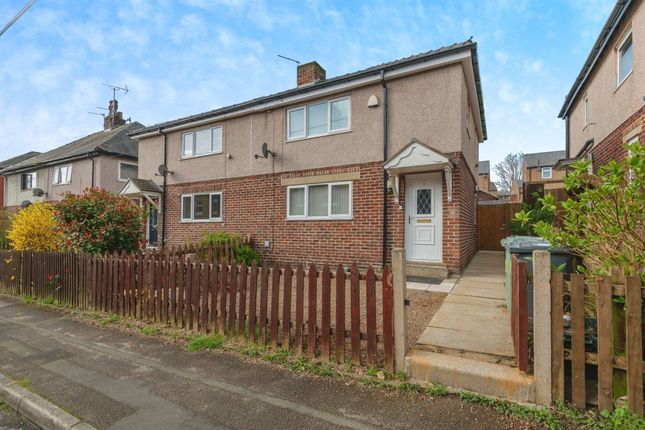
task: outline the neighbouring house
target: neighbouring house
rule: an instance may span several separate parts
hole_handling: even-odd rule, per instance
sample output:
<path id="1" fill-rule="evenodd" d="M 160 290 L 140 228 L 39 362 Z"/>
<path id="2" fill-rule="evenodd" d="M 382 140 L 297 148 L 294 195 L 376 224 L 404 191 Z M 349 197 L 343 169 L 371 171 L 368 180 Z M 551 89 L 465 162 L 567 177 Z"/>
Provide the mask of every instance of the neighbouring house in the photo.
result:
<path id="1" fill-rule="evenodd" d="M 643 141 L 645 133 L 645 7 L 642 0 L 620 0 L 616 4 L 595 43 L 580 72 L 567 96 L 559 114 L 566 122 L 566 154 L 557 167 L 564 170 L 573 161 L 579 159 L 592 159 L 592 168 L 595 169 L 613 159 L 620 160 L 628 156 L 625 144 L 639 140 Z"/>
<path id="2" fill-rule="evenodd" d="M 565 157 L 565 151 L 549 151 L 547 152 L 523 154 L 522 191 L 523 201 L 530 200 L 535 192 L 541 195 L 545 193 L 553 193 L 559 200 L 564 190 L 564 183 L 565 171 L 554 169 L 557 162 Z"/>
<path id="3" fill-rule="evenodd" d="M 499 200 L 497 193 L 497 188 L 495 184 L 491 179 L 490 174 L 490 160 L 484 160 L 478 162 L 478 186 L 477 197 L 478 201 L 482 201 Z"/>
<path id="4" fill-rule="evenodd" d="M 15 164 L 19 163 L 37 155 L 41 152 L 31 151 L 11 158 L 0 162 L 0 171 L 1 171 Z M 0 176 L 0 205 L 1 203 L 3 208 L 5 200 L 4 198 L 5 180 L 4 176 Z"/>
<path id="5" fill-rule="evenodd" d="M 104 119 L 104 130 L 89 135 L 49 151 L 34 156 L 3 169 L 0 173 L 4 178 L 5 184 L 4 206 L 15 209 L 34 201 L 58 201 L 67 192 L 78 193 L 89 187 L 99 187 L 115 192 L 120 190 L 128 179 L 137 177 L 138 166 L 137 162 L 138 152 L 136 140 L 129 137 L 129 133 L 144 126 L 138 122 L 126 123 L 118 109 L 118 101 L 112 100 L 109 106 L 109 112 Z"/>
<path id="6" fill-rule="evenodd" d="M 379 266 L 390 261 L 392 247 L 406 247 L 408 261 L 442 274 L 463 269 L 476 251 L 476 197 L 478 146 L 487 138 L 476 44 L 471 40 L 329 79 L 317 61 L 297 66 L 297 88 L 137 130 L 131 135 L 139 141 L 139 180 L 126 184 L 122 193 L 149 202 L 151 208 L 162 208 L 151 222 L 160 224 L 160 243 L 175 245 L 198 241 L 205 232 L 221 230 L 249 234 L 266 262 L 358 263 Z"/>
<path id="7" fill-rule="evenodd" d="M 511 203 L 520 203 L 524 201 L 523 188 L 523 184 L 522 180 L 513 180 L 511 184 L 511 188 L 508 197 L 508 201 Z"/>

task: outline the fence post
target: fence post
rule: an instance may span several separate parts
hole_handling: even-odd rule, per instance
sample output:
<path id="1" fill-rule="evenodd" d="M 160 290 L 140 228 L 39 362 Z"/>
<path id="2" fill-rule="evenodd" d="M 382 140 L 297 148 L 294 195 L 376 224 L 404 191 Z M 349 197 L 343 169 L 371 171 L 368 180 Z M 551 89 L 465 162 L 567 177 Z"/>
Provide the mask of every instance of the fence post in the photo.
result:
<path id="1" fill-rule="evenodd" d="M 536 250 L 533 254 L 533 294 L 534 298 L 533 311 L 533 317 L 534 367 L 536 404 L 550 405 L 552 401 L 552 367 L 551 326 L 551 292 L 550 281 L 551 269 L 549 252 Z"/>
<path id="2" fill-rule="evenodd" d="M 394 357 L 395 371 L 405 371 L 405 360 L 407 340 L 407 310 L 405 304 L 406 294 L 406 269 L 405 250 L 397 248 L 392 250 L 393 293 L 394 291 L 393 305 L 394 339 Z"/>

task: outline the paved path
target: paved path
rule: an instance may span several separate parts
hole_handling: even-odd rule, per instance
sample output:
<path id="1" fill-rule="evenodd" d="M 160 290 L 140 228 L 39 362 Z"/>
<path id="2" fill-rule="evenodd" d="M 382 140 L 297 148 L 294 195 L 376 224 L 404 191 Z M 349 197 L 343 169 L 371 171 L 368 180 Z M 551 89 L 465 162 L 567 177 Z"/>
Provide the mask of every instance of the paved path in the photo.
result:
<path id="1" fill-rule="evenodd" d="M 503 357 L 511 361 L 515 355 L 512 340 L 510 318 L 510 314 L 505 305 L 504 262 L 504 254 L 500 252 L 490 252 L 480 251 L 476 255 L 430 322 L 428 326 L 417 342 L 417 345 L 465 352 Z"/>
<path id="2" fill-rule="evenodd" d="M 0 298 L 0 372 L 16 380 L 25 380 L 30 389 L 98 428 L 109 429 L 210 429 L 214 428 L 265 429 L 395 428 L 404 429 L 478 429 L 531 428 L 532 426 L 499 415 L 489 408 L 460 402 L 456 397 L 429 398 L 394 394 L 360 385 L 348 385 L 330 378 L 317 378 L 295 374 L 260 362 L 251 362 L 229 353 L 189 353 L 175 345 L 166 345 L 156 339 L 122 333 L 108 328 L 101 329 L 75 321 L 57 312 Z"/>
<path id="3" fill-rule="evenodd" d="M 7 405 L 0 403 L 0 430 L 36 430 L 37 428 L 26 420 L 9 409 Z"/>

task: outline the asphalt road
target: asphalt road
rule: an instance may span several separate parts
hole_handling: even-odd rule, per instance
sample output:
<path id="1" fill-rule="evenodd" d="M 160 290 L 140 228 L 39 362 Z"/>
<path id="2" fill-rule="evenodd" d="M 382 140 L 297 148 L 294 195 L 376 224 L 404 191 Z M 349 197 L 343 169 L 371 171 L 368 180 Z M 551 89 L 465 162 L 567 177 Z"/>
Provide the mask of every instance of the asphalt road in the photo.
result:
<path id="1" fill-rule="evenodd" d="M 105 429 L 272 429 L 396 428 L 401 429 L 510 429 L 533 428 L 533 424 L 505 417 L 486 407 L 463 403 L 454 396 L 431 398 L 420 396 L 413 397 L 331 379 L 297 374 L 261 362 L 251 361 L 227 352 L 189 353 L 177 345 L 165 344 L 157 339 L 96 327 L 76 321 L 57 311 L 0 298 L 0 372 L 15 380 L 22 380 L 28 388 L 98 428 Z"/>
<path id="2" fill-rule="evenodd" d="M 0 430 L 35 430 L 38 428 L 33 425 L 20 416 L 13 412 L 7 405 L 0 403 Z"/>

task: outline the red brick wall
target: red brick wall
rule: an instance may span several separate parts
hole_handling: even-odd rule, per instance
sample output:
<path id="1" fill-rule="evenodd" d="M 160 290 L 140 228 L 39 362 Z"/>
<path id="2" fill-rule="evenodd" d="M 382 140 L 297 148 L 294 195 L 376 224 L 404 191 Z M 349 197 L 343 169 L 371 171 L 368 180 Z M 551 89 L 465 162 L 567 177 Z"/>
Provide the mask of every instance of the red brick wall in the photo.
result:
<path id="1" fill-rule="evenodd" d="M 383 194 L 383 163 L 377 162 L 329 169 L 315 169 L 284 174 L 264 175 L 173 185 L 168 187 L 167 214 L 167 245 L 178 245 L 189 241 L 198 242 L 205 232 L 226 231 L 251 235 L 254 247 L 260 251 L 267 262 L 350 264 L 355 261 L 363 266 L 370 264 L 380 267 L 382 262 Z M 352 187 L 353 220 L 286 220 L 286 186 L 281 186 L 281 178 L 285 177 L 313 175 L 360 171 L 360 179 L 354 180 Z M 453 172 L 453 203 L 448 203 L 444 185 L 444 260 L 451 270 L 462 270 L 473 255 L 476 244 L 474 180 L 461 153 L 453 154 L 459 163 Z M 189 193 L 223 191 L 223 222 L 180 223 L 180 194 Z M 388 212 L 387 261 L 390 262 L 392 247 L 404 247 L 405 230 L 405 182 L 403 177 L 400 184 L 400 202 L 396 204 L 392 193 L 388 193 Z M 263 245 L 265 240 L 270 240 L 270 247 L 265 249 Z"/>
<path id="2" fill-rule="evenodd" d="M 593 163 L 594 171 L 611 160 L 621 160 L 627 157 L 627 150 L 623 141 L 624 135 L 640 125 L 641 127 L 640 138 L 641 142 L 645 140 L 645 107 L 643 107 L 622 124 L 600 143 L 596 144 L 592 151 Z"/>

